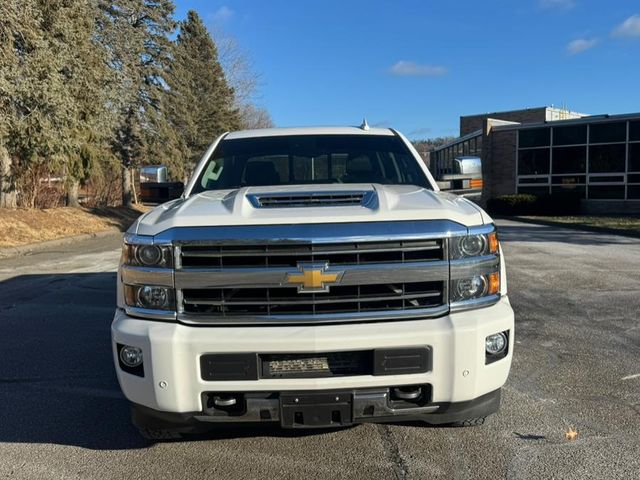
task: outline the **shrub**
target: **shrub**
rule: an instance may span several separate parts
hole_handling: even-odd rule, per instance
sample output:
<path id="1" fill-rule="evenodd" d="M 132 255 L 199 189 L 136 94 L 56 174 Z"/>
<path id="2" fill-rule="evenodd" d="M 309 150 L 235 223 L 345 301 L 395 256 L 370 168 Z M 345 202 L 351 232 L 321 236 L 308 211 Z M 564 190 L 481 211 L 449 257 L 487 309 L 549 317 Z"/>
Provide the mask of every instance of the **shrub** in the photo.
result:
<path id="1" fill-rule="evenodd" d="M 534 195 L 526 194 L 515 194 L 513 195 L 504 195 L 491 198 L 488 202 L 487 207 L 489 213 L 497 215 L 525 215 L 534 214 L 536 204 L 538 197 Z"/>
<path id="2" fill-rule="evenodd" d="M 566 215 L 574 215 L 580 213 L 580 195 L 572 192 L 565 192 L 552 195 L 539 195 L 525 194 L 503 195 L 492 198 L 488 201 L 487 210 L 494 215 L 539 215 L 543 216 Z"/>

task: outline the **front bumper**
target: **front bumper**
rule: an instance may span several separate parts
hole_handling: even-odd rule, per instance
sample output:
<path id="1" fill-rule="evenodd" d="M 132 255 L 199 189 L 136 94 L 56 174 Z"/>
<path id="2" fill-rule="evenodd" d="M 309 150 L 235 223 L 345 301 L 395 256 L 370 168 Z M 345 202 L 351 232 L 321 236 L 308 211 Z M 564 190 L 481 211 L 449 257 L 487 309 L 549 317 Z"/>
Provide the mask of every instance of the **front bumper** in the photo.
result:
<path id="1" fill-rule="evenodd" d="M 197 416 L 195 412 L 204 412 L 203 397 L 208 392 L 254 392 L 355 391 L 354 406 L 358 400 L 357 392 L 381 392 L 392 386 L 415 385 L 428 385 L 431 392 L 430 403 L 419 414 L 434 412 L 443 405 L 458 404 L 474 400 L 496 391 L 505 383 L 510 369 L 514 339 L 514 316 L 507 297 L 490 307 L 455 313 L 432 319 L 375 323 L 307 326 L 219 327 L 195 327 L 172 322 L 149 321 L 129 317 L 121 310 L 117 310 L 112 326 L 113 351 L 119 383 L 126 397 L 142 409 Z M 365 375 L 317 378 L 261 378 L 257 380 L 204 381 L 200 373 L 200 356 L 210 353 L 313 353 L 367 350 L 381 348 L 406 348 L 430 346 L 432 353 L 432 369 L 425 373 L 381 376 Z M 136 346 L 142 348 L 144 359 L 144 376 L 140 377 L 123 371 L 118 367 L 117 344 Z M 507 357 L 491 363 L 486 364 L 484 345 L 486 336 L 503 331 L 510 331 Z M 382 407 L 378 416 L 385 416 L 386 411 Z M 412 412 L 400 412 L 406 417 Z"/>
<path id="2" fill-rule="evenodd" d="M 355 403 L 351 406 L 353 416 L 350 421 L 334 422 L 330 421 L 314 426 L 319 427 L 343 426 L 358 423 L 374 423 L 418 421 L 436 425 L 449 424 L 471 419 L 482 418 L 498 411 L 501 398 L 501 390 L 493 391 L 469 401 L 453 403 L 444 402 L 420 408 L 397 410 L 390 410 L 386 404 L 375 404 L 380 409 L 369 410 L 373 398 L 383 399 L 385 389 L 374 392 L 354 392 Z M 200 412 L 176 413 L 159 411 L 137 404 L 132 404 L 132 421 L 138 428 L 151 428 L 157 430 L 170 430 L 183 433 L 193 433 L 206 430 L 206 426 L 230 424 L 251 426 L 282 423 L 283 418 L 280 401 L 276 396 L 265 401 L 248 401 L 246 410 L 243 415 L 230 417 L 210 415 Z M 299 428 L 313 428 L 314 425 L 307 424 Z"/>

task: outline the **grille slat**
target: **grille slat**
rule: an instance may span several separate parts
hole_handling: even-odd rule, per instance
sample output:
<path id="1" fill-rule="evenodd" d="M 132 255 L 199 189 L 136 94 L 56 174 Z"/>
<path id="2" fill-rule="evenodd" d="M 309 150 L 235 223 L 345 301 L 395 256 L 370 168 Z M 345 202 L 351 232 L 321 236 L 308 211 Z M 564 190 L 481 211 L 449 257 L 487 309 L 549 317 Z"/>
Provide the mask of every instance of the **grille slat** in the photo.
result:
<path id="1" fill-rule="evenodd" d="M 359 242 L 335 244 L 313 244 L 309 243 L 287 244 L 271 244 L 232 246 L 183 245 L 181 249 L 181 264 L 183 269 L 193 268 L 276 267 L 289 266 L 296 267 L 298 262 L 313 261 L 325 261 L 333 265 L 359 265 L 385 263 L 401 263 L 444 260 L 442 240 L 416 240 L 418 241 L 388 242 L 379 242 L 375 243 Z"/>
<path id="2" fill-rule="evenodd" d="M 205 305 L 226 305 L 230 306 L 241 305 L 261 305 L 266 304 L 264 300 L 229 301 L 225 300 L 212 300 L 205 298 L 184 298 L 184 304 Z M 377 301 L 396 300 L 400 297 L 396 296 L 379 296 L 359 297 L 341 297 L 334 299 L 314 299 L 313 303 L 318 304 L 343 303 L 346 302 L 357 302 L 361 299 L 369 299 Z M 438 291 L 422 294 L 402 295 L 401 299 L 408 300 L 436 297 L 439 297 L 442 293 Z M 280 300 L 272 302 L 278 305 L 303 305 L 309 303 L 308 299 L 304 300 Z M 271 305 L 272 301 L 266 300 L 267 304 Z"/>
<path id="3" fill-rule="evenodd" d="M 244 256 L 265 256 L 269 257 L 276 256 L 288 256 L 295 252 L 291 251 L 284 251 L 280 252 L 276 251 L 254 251 L 248 250 L 244 251 L 232 252 L 217 251 L 208 247 L 204 247 L 201 251 L 188 249 L 182 253 L 183 257 L 200 257 L 204 258 L 215 257 L 232 257 L 241 255 Z M 355 250 L 358 254 L 365 253 L 372 253 L 384 251 L 391 252 L 407 252 L 416 251 L 439 250 L 441 246 L 435 245 L 425 246 L 390 248 L 379 248 L 359 249 Z M 314 250 L 315 253 L 330 254 L 339 254 L 352 253 L 352 251 L 335 249 L 336 250 Z M 312 250 L 308 249 L 300 252 L 301 253 L 311 254 Z"/>
<path id="4" fill-rule="evenodd" d="M 299 294 L 295 288 L 257 288 L 235 289 L 183 289 L 183 308 L 186 313 L 224 316 L 335 313 L 361 312 L 377 310 L 407 310 L 437 306 L 443 303 L 443 282 L 415 282 L 407 285 L 375 285 L 333 286 L 329 293 L 313 294 Z"/>

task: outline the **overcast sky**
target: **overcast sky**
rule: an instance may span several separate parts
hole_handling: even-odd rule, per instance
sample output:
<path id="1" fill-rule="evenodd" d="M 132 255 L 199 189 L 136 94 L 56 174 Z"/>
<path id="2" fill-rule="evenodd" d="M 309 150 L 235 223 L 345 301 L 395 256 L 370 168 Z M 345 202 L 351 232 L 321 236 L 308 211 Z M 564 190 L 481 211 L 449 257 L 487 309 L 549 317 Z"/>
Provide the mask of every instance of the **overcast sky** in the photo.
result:
<path id="1" fill-rule="evenodd" d="M 392 0 L 254 1 L 177 0 L 177 17 L 183 19 L 188 9 L 197 9 L 209 27 L 223 30 L 234 36 L 251 58 L 262 79 L 259 102 L 270 111 L 277 126 L 359 124 L 364 115 L 371 125 L 393 126 L 415 139 L 458 134 L 459 115 L 554 104 L 590 114 L 640 112 L 640 2 L 636 0 L 470 0 L 462 1 Z"/>

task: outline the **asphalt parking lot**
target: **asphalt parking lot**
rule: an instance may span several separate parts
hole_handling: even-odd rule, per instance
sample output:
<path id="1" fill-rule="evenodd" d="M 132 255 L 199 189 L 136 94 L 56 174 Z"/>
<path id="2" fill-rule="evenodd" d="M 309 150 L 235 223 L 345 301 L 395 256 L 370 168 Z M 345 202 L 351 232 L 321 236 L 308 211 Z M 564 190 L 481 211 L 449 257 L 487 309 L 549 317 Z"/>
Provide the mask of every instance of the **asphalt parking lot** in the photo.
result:
<path id="1" fill-rule="evenodd" d="M 462 429 L 424 427 L 416 425 L 363 425 L 341 430 L 302 433 L 274 430 L 228 430 L 175 443 L 149 444 L 129 424 L 127 403 L 120 392 L 112 366 L 109 333 L 115 298 L 115 269 L 119 255 L 118 237 L 89 240 L 24 257 L 0 260 L 0 478 L 335 478 L 638 478 L 640 465 L 640 243 L 637 239 L 504 221 L 500 231 L 507 262 L 510 297 L 516 314 L 516 349 L 511 376 L 503 391 L 503 409 L 482 427 Z M 579 432 L 574 441 L 565 440 L 565 431 L 572 426 Z"/>

